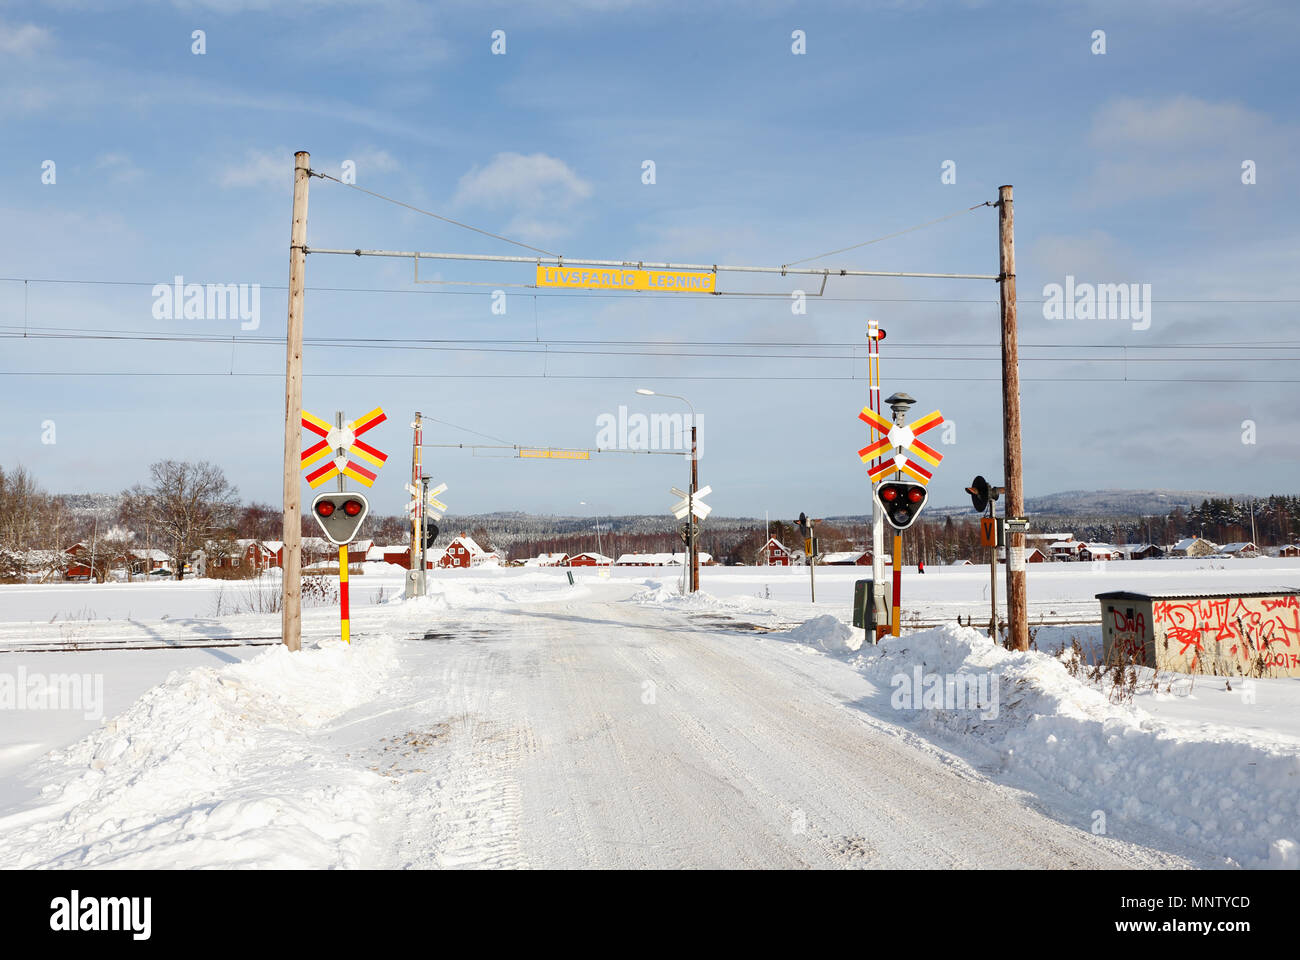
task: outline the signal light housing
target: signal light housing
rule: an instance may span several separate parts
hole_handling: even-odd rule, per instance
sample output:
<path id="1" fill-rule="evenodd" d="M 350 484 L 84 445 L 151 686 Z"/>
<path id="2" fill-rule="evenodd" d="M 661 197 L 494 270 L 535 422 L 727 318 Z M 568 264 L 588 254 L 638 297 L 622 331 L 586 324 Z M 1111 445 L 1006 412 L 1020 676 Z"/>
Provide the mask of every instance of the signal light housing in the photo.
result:
<path id="1" fill-rule="evenodd" d="M 875 492 L 877 501 L 887 522 L 896 529 L 902 530 L 911 526 L 919 515 L 927 499 L 927 490 L 923 485 L 904 481 L 890 481 L 877 485 Z"/>
<path id="2" fill-rule="evenodd" d="M 368 514 L 369 505 L 365 497 L 359 493 L 343 492 L 319 493 L 312 504 L 312 513 L 327 539 L 337 545 L 348 544 L 354 540 L 361 525 Z"/>

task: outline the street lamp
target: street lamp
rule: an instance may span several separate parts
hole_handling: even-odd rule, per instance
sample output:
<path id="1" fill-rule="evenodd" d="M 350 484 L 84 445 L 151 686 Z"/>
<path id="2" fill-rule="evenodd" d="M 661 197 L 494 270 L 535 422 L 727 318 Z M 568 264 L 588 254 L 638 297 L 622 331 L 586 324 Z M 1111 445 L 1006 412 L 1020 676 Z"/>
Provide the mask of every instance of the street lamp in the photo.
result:
<path id="1" fill-rule="evenodd" d="M 597 518 L 596 523 L 597 542 L 598 546 L 597 552 L 598 556 L 602 556 L 602 548 L 600 536 L 601 528 L 599 518 Z M 588 506 L 587 501 L 580 501 L 580 505 Z M 599 568 L 599 559 L 596 564 Z"/>
<path id="2" fill-rule="evenodd" d="M 690 482 L 688 488 L 688 511 L 687 515 L 690 582 L 689 592 L 694 592 L 698 590 L 699 581 L 698 556 L 695 539 L 695 518 L 693 506 L 693 498 L 698 487 L 698 467 L 696 418 L 693 406 L 689 400 L 683 396 L 656 392 L 647 388 L 637 388 L 635 392 L 643 396 L 657 396 L 680 400 L 685 403 L 690 411 L 691 427 Z"/>

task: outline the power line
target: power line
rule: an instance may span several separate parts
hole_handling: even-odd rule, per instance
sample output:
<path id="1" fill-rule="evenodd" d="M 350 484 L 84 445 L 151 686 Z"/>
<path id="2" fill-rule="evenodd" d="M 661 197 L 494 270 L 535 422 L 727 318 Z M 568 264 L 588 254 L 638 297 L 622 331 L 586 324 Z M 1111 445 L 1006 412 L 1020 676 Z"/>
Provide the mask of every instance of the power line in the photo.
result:
<path id="1" fill-rule="evenodd" d="M 327 337 L 305 339 L 304 345 L 318 348 L 359 349 L 495 354 L 582 356 L 622 356 L 659 358 L 786 360 L 799 359 L 833 361 L 856 360 L 861 345 L 849 343 L 756 343 L 744 342 L 686 343 L 658 341 L 609 341 L 437 340 Z M 1022 363 L 1131 363 L 1290 362 L 1300 360 L 1300 355 L 1275 355 L 1280 346 L 1300 346 L 1300 341 L 1251 344 L 1143 345 L 1142 350 L 1214 350 L 1214 358 L 1182 357 L 1129 357 L 1127 345 L 1095 344 L 1021 345 L 1026 349 L 1095 349 L 1120 351 L 1125 355 L 1106 357 L 1074 355 L 1020 358 Z M 139 332 L 63 333 L 42 329 L 37 332 L 0 332 L 0 339 L 186 343 L 283 347 L 283 340 L 271 337 L 240 338 L 205 334 L 155 334 Z M 998 356 L 938 355 L 932 353 L 910 356 L 890 354 L 890 362 L 996 362 Z M 782 349 L 780 354 L 744 352 L 697 352 L 679 349 L 683 346 L 746 347 L 753 349 Z M 942 347 L 949 349 L 997 349 L 997 344 L 896 344 L 909 349 Z M 670 349 L 574 349 L 580 346 L 652 346 Z M 849 349 L 848 353 L 791 353 L 790 348 L 838 350 Z M 1272 356 L 1224 356 L 1229 351 L 1268 351 Z"/>
<path id="2" fill-rule="evenodd" d="M 819 259 L 859 248 L 921 229 L 953 218 L 986 206 L 994 206 L 993 201 L 986 201 L 970 207 L 899 231 L 846 247 L 794 261 L 789 262 L 786 266 L 792 266 Z"/>
<path id="3" fill-rule="evenodd" d="M 308 175 L 323 179 L 330 180 L 344 186 L 413 211 L 456 226 L 533 251 L 555 257 L 559 255 L 464 223 L 453 219 L 412 205 L 344 181 L 331 175 L 311 170 Z"/>
<path id="4" fill-rule="evenodd" d="M 430 373 L 406 374 L 372 370 L 372 372 L 304 373 L 304 377 L 328 379 L 359 378 L 375 381 L 400 379 L 425 380 L 577 380 L 643 381 L 651 377 L 660 381 L 866 381 L 866 375 L 725 375 L 637 374 L 633 375 L 541 374 Z M 0 376 L 71 377 L 211 377 L 234 378 L 284 378 L 280 372 L 194 372 L 150 371 L 134 372 L 83 370 L 79 371 L 0 371 Z M 1213 378 L 1177 377 L 1169 378 L 1131 377 L 1021 377 L 1022 382 L 1065 383 L 1180 383 L 1283 384 L 1300 383 L 1300 379 L 1237 377 Z M 908 382 L 1001 382 L 1001 377 L 919 377 L 908 375 Z"/>
<path id="5" fill-rule="evenodd" d="M 670 300 L 716 300 L 715 294 L 659 293 L 651 291 L 634 291 L 603 293 L 598 291 L 558 292 L 549 293 L 531 292 L 528 296 L 541 299 L 626 299 L 630 296 L 641 299 Z M 817 301 L 825 302 L 975 304 L 998 304 L 998 298 L 967 298 L 818 296 Z M 348 293 L 484 297 L 483 292 L 464 290 L 333 287 L 307 286 L 306 291 L 316 293 Z M 173 287 L 173 281 L 146 281 L 13 277 L 0 277 L 0 282 L 150 287 L 161 286 Z M 1153 298 L 1149 302 L 1164 304 L 1259 304 L 1263 305 L 1300 303 L 1300 298 Z M 737 300 L 770 301 L 770 294 L 731 293 L 729 297 Z M 257 283 L 258 288 L 269 290 L 287 290 L 287 284 Z M 1018 303 L 1042 303 L 1042 299 L 1018 298 Z M 206 285 L 204 281 L 187 281 L 201 286 Z M 531 290 L 537 290 L 536 285 L 524 284 Z M 500 286 L 519 286 L 503 282 Z"/>

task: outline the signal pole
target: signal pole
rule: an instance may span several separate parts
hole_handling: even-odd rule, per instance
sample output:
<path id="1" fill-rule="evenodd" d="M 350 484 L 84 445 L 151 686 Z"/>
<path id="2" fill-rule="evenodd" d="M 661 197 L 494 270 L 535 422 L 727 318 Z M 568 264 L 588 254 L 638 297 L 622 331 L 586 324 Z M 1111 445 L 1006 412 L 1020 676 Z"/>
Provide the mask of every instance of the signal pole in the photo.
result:
<path id="1" fill-rule="evenodd" d="M 410 554 L 410 571 L 404 593 L 405 598 L 425 595 L 425 568 L 423 544 L 424 485 L 422 478 L 421 454 L 422 450 L 422 414 L 417 410 L 413 424 L 412 480 L 410 485 L 416 500 L 412 513 L 412 528 Z"/>
<path id="2" fill-rule="evenodd" d="M 698 546 L 696 538 L 696 518 L 694 514 L 693 499 L 698 487 L 697 426 L 692 406 L 691 411 L 691 472 L 689 509 L 687 514 L 689 538 L 689 544 L 691 575 L 690 592 L 696 592 L 699 588 L 699 559 Z"/>
<path id="3" fill-rule="evenodd" d="M 883 598 L 885 587 L 883 554 L 884 548 L 884 518 L 882 512 L 873 495 L 872 500 L 872 564 L 873 598 L 870 639 L 873 644 L 879 642 L 879 631 L 875 622 L 875 609 L 874 596 Z M 880 341 L 886 336 L 876 320 L 868 320 L 868 371 L 869 389 L 868 406 L 879 415 L 880 412 Z M 874 443 L 877 439 L 877 429 L 872 425 L 868 438 Z M 879 461 L 877 457 L 872 463 L 873 468 Z"/>
<path id="4" fill-rule="evenodd" d="M 1011 185 L 999 186 L 999 272 L 1002 358 L 1004 457 L 1006 492 L 1005 512 L 1006 526 L 1008 639 L 1011 649 L 1028 650 L 1027 589 L 1024 551 L 1025 537 L 1021 437 L 1020 395 L 1018 371 L 1018 347 L 1014 236 L 1013 189 Z"/>
<path id="5" fill-rule="evenodd" d="M 286 357 L 285 424 L 283 457 L 282 642 L 290 651 L 299 651 L 301 646 L 301 507 L 299 475 L 302 397 L 302 355 L 306 235 L 311 156 L 305 150 L 295 153 L 293 204 L 291 228 Z"/>

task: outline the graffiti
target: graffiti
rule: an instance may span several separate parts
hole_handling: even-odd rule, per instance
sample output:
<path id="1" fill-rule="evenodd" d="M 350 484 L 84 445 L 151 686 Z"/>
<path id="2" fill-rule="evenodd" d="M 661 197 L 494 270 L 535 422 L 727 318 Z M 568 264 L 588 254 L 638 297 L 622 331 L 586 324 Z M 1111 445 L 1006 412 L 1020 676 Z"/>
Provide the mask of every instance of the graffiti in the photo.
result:
<path id="1" fill-rule="evenodd" d="M 1222 656 L 1225 652 L 1243 668 L 1259 661 L 1265 668 L 1300 669 L 1300 598 L 1291 595 L 1272 597 L 1234 597 L 1167 600 L 1156 600 L 1153 605 L 1154 625 L 1163 626 L 1166 643 L 1178 645 L 1178 656 L 1191 659 L 1191 669 L 1197 672 L 1205 655 Z"/>
<path id="2" fill-rule="evenodd" d="M 1122 611 L 1115 608 L 1109 608 L 1112 617 L 1111 630 L 1111 640 L 1118 652 L 1120 662 L 1146 665 L 1148 661 L 1146 648 L 1147 644 L 1146 618 L 1140 611 L 1135 614 L 1132 607 Z"/>

